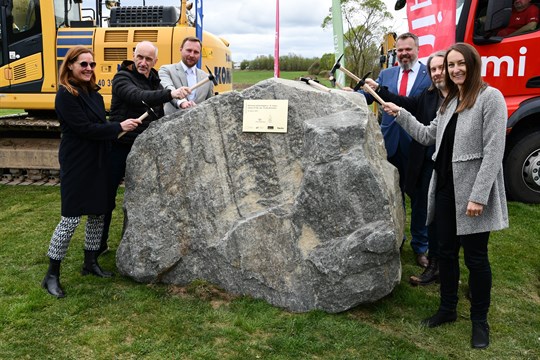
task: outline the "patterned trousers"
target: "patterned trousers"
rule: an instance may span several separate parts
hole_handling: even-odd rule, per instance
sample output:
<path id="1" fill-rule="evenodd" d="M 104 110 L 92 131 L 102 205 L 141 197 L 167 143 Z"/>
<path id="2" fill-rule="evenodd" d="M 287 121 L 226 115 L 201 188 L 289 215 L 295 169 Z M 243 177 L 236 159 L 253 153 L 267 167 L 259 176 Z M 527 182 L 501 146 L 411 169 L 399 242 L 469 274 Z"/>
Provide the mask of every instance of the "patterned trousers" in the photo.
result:
<path id="1" fill-rule="evenodd" d="M 63 260 L 66 255 L 69 244 L 72 237 L 81 220 L 81 217 L 62 217 L 61 220 L 57 226 L 52 236 L 47 254 L 50 259 L 57 260 Z M 101 237 L 103 229 L 104 215 L 89 215 L 86 224 L 86 232 L 84 249 L 92 251 L 98 250 L 100 246 Z"/>

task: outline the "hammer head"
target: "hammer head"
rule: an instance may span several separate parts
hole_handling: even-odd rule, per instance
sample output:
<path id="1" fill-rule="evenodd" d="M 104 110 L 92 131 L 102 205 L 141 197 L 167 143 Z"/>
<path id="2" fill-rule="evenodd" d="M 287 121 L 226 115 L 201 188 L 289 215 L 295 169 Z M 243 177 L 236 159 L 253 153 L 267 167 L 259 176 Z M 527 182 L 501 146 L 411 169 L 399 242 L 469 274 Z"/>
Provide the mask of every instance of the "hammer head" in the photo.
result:
<path id="1" fill-rule="evenodd" d="M 310 81 L 316 82 L 318 83 L 320 82 L 309 77 L 300 77 L 300 80 L 306 83 L 307 84 L 309 84 Z"/>
<path id="2" fill-rule="evenodd" d="M 356 85 L 354 88 L 355 91 L 357 91 L 362 87 L 363 87 L 365 83 L 365 80 L 371 73 L 372 72 L 368 72 L 368 73 L 364 75 Z"/>
<path id="3" fill-rule="evenodd" d="M 328 80 L 330 81 L 332 87 L 335 87 L 336 85 L 336 78 L 332 75 L 330 75 Z"/>
<path id="4" fill-rule="evenodd" d="M 330 73 L 332 76 L 334 75 L 336 70 L 340 68 L 341 66 L 340 62 L 344 55 L 343 53 L 338 59 L 331 69 Z"/>
<path id="5" fill-rule="evenodd" d="M 146 110 L 150 116 L 153 116 L 155 120 L 156 118 L 157 120 L 158 116 L 155 112 L 152 107 L 151 107 L 143 100 L 142 99 L 141 103 L 145 106 Z"/>
<path id="6" fill-rule="evenodd" d="M 210 80 L 213 82 L 214 86 L 217 86 L 218 84 L 217 80 L 213 74 L 208 66 L 206 66 L 206 68 L 208 72 L 209 75 L 208 78 Z"/>

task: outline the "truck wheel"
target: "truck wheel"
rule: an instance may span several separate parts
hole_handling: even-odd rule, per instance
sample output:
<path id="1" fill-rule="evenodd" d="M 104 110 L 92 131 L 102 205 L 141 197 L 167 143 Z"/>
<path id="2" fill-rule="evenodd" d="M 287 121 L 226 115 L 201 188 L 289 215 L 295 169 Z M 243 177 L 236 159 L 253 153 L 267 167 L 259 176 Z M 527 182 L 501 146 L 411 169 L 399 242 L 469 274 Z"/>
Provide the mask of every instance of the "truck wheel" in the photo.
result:
<path id="1" fill-rule="evenodd" d="M 509 152 L 504 164 L 505 179 L 506 187 L 509 197 L 513 200 L 528 203 L 540 203 L 540 130 L 530 134 L 519 140 Z"/>

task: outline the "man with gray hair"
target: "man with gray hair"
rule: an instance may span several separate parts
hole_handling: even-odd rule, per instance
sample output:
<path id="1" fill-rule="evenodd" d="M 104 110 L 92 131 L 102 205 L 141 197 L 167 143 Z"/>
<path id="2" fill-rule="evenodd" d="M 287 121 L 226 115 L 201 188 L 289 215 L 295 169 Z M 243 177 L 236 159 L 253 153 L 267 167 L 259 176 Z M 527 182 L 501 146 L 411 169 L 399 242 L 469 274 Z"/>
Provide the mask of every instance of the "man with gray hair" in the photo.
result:
<path id="1" fill-rule="evenodd" d="M 392 67 L 381 71 L 377 80 L 378 84 L 387 88 L 389 92 L 405 96 L 418 96 L 432 84 L 425 65 L 418 61 L 419 41 L 417 35 L 410 33 L 405 33 L 398 36 L 396 43 L 396 50 L 399 66 Z M 405 193 L 405 183 L 407 175 L 407 167 L 411 137 L 394 121 L 395 117 L 383 113 L 381 127 L 387 154 L 388 161 L 397 168 L 400 178 L 399 182 L 403 197 Z M 416 255 L 416 261 L 419 266 L 428 267 L 428 260 L 426 254 L 428 246 L 428 230 L 426 225 L 427 207 L 427 202 L 421 198 L 409 193 L 411 200 L 411 246 Z M 375 99 L 368 93 L 364 94 L 369 105 Z"/>
<path id="2" fill-rule="evenodd" d="M 445 83 L 444 58 L 446 51 L 440 51 L 433 54 L 428 58 L 427 65 L 432 85 L 418 96 L 409 97 L 401 96 L 392 93 L 386 88 L 371 79 L 366 79 L 366 83 L 384 100 L 392 102 L 404 108 L 413 114 L 419 122 L 428 125 L 436 116 L 437 111 L 448 93 Z M 410 145 L 407 177 L 404 186 L 407 193 L 419 198 L 427 204 L 429 184 L 434 165 L 432 158 L 435 149 L 434 145 L 426 147 L 413 140 Z M 439 275 L 438 268 L 439 253 L 437 240 L 435 236 L 435 226 L 433 222 L 428 229 L 428 266 L 419 276 L 412 275 L 409 280 L 412 285 L 428 285 L 438 280 Z"/>

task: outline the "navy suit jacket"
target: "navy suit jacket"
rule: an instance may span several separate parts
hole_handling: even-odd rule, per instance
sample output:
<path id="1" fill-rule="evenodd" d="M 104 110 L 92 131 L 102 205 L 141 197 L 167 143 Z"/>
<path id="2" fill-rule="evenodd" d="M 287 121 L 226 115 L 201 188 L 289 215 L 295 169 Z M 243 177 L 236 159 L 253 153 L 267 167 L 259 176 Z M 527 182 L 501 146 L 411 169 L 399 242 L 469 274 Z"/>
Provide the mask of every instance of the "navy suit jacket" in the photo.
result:
<path id="1" fill-rule="evenodd" d="M 383 112 L 381 127 L 388 158 L 394 156 L 398 150 L 398 146 L 403 154 L 409 154 L 409 146 L 411 142 L 411 138 L 395 121 L 395 117 L 389 115 Z M 391 93 L 398 94 L 398 80 L 401 67 L 395 66 L 381 71 L 376 81 L 382 86 L 386 86 Z M 432 84 L 426 66 L 420 62 L 420 67 L 414 83 L 408 96 L 418 96 L 427 88 Z M 366 97 L 368 104 L 371 104 L 374 100 L 372 96 L 368 93 L 363 93 Z"/>

